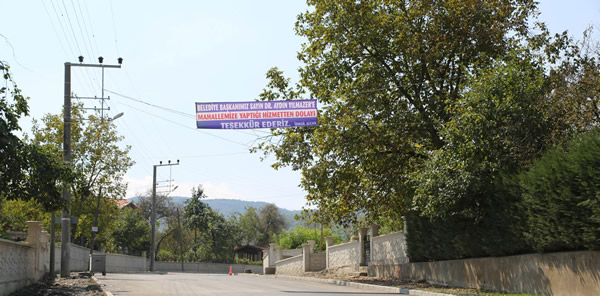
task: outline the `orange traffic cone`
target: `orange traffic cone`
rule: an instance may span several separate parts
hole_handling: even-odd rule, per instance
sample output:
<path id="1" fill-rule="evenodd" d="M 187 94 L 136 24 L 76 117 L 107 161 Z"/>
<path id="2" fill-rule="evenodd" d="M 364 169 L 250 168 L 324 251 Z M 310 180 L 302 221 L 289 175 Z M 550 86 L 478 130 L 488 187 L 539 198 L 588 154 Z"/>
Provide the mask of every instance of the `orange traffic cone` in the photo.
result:
<path id="1" fill-rule="evenodd" d="M 232 276 L 232 267 L 230 264 L 229 275 L 230 276 Z"/>

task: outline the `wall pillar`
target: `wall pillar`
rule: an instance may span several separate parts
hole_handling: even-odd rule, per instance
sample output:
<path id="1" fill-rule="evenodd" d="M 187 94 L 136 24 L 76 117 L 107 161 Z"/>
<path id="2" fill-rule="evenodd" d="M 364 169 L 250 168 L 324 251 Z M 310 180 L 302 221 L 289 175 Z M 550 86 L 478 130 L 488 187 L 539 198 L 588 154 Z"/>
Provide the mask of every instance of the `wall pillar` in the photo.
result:
<path id="1" fill-rule="evenodd" d="M 329 267 L 329 247 L 334 245 L 333 244 L 334 238 L 330 236 L 327 236 L 326 239 L 326 269 L 330 268 Z"/>
<path id="2" fill-rule="evenodd" d="M 276 246 L 275 249 L 275 262 L 276 262 L 283 259 L 283 247 L 281 246 Z"/>
<path id="3" fill-rule="evenodd" d="M 314 240 L 309 240 L 308 239 L 307 244 L 309 244 L 311 247 L 310 251 L 313 252 L 314 252 L 314 249 L 316 245 L 316 241 Z"/>
<path id="4" fill-rule="evenodd" d="M 379 236 L 379 232 L 380 226 L 375 224 L 374 224 L 370 226 L 370 233 L 371 237 L 370 242 L 370 251 L 371 261 L 373 260 L 374 248 L 374 238 L 378 236 Z"/>
<path id="5" fill-rule="evenodd" d="M 34 248 L 34 267 L 32 271 L 32 274 L 28 275 L 35 283 L 40 278 L 43 273 L 43 261 L 44 257 L 42 253 L 42 227 L 40 221 L 27 221 L 26 223 L 28 226 L 28 234 L 26 242 Z"/>
<path id="6" fill-rule="evenodd" d="M 364 244 L 367 238 L 367 233 L 369 229 L 370 228 L 363 227 L 359 228 L 359 256 L 360 256 L 359 260 L 359 264 L 360 266 L 364 266 L 366 265 L 365 258 L 365 249 Z"/>
<path id="7" fill-rule="evenodd" d="M 310 271 L 310 261 L 311 245 L 307 244 L 304 244 L 302 245 L 303 249 L 303 258 L 304 272 L 306 272 Z"/>
<path id="8" fill-rule="evenodd" d="M 371 238 L 378 236 L 379 236 L 379 232 L 380 226 L 375 224 L 371 225 L 370 228 Z"/>
<path id="9" fill-rule="evenodd" d="M 269 246 L 269 267 L 274 267 L 275 265 L 275 243 L 270 243 Z"/>

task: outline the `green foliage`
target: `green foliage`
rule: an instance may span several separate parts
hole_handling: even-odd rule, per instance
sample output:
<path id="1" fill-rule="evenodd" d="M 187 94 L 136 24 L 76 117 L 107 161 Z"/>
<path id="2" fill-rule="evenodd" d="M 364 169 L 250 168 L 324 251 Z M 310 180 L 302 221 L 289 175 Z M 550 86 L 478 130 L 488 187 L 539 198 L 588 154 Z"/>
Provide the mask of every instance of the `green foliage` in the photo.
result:
<path id="1" fill-rule="evenodd" d="M 239 226 L 241 231 L 241 235 L 243 244 L 255 244 L 260 233 L 259 217 L 257 213 L 256 208 L 252 207 L 247 207 L 245 213 L 239 217 Z"/>
<path id="2" fill-rule="evenodd" d="M 119 143 L 123 138 L 117 131 L 116 125 L 109 120 L 100 118 L 99 110 L 94 114 L 87 114 L 83 107 L 83 103 L 74 101 L 71 113 L 71 134 L 72 166 L 76 173 L 76 178 L 71 184 L 73 203 L 73 211 L 77 212 L 76 205 L 80 202 L 84 202 L 96 196 L 102 186 L 104 198 L 122 198 L 125 194 L 127 184 L 123 179 L 126 172 L 134 163 L 128 155 L 130 147 L 119 147 Z M 64 126 L 62 113 L 60 114 L 48 114 L 43 117 L 40 122 L 34 120 L 33 135 L 33 142 L 46 148 L 57 155 L 62 156 L 63 134 Z"/>
<path id="3" fill-rule="evenodd" d="M 91 227 L 96 212 L 98 195 L 100 195 L 101 203 L 99 218 L 99 229 L 103 229 L 97 240 L 99 246 L 108 247 L 109 239 L 108 235 L 112 229 L 116 212 L 110 199 L 118 199 L 124 197 L 127 185 L 123 178 L 128 168 L 134 164 L 128 154 L 130 147 L 121 148 L 118 143 L 124 138 L 118 134 L 116 127 L 110 120 L 100 118 L 99 111 L 94 114 L 87 114 L 83 108 L 83 103 L 75 101 L 71 113 L 71 141 L 73 177 L 68 180 L 71 192 L 71 200 L 70 209 L 71 215 L 80 217 L 82 223 L 74 228 L 72 236 L 82 244 L 91 237 Z M 64 122 L 62 114 L 46 114 L 40 122 L 34 121 L 32 142 L 44 153 L 51 156 L 58 163 L 63 164 L 63 140 Z M 35 165 L 43 169 L 51 164 L 46 165 L 40 161 Z M 46 192 L 53 192 L 62 199 L 62 193 L 56 190 Z"/>
<path id="4" fill-rule="evenodd" d="M 527 214 L 527 227 L 526 236 L 530 244 L 538 251 L 548 251 L 589 249 L 600 250 L 600 132 L 597 130 L 576 136 L 564 147 L 558 147 L 547 152 L 527 170 L 520 174 L 518 178 L 523 194 L 523 205 Z"/>
<path id="5" fill-rule="evenodd" d="M 47 211 L 55 210 L 61 208 L 64 202 L 61 195 L 61 184 L 70 180 L 73 176 L 71 170 L 59 158 L 43 147 L 35 144 L 25 143 L 14 132 L 21 130 L 17 122 L 20 118 L 28 115 L 28 98 L 24 97 L 14 81 L 9 71 L 10 67 L 0 60 L 0 70 L 5 81 L 4 85 L 0 89 L 0 192 L 6 199 L 35 200 Z"/>
<path id="6" fill-rule="evenodd" d="M 2 203 L 0 210 L 0 219 L 4 221 L 7 225 L 6 230 L 19 231 L 25 231 L 27 226 L 26 221 L 40 221 L 44 220 L 44 213 L 43 208 L 39 203 L 34 200 L 10 200 Z M 2 230 L 1 224 L 0 220 L 0 230 Z M 9 223 L 11 227 L 7 227 Z"/>
<path id="7" fill-rule="evenodd" d="M 301 225 L 297 225 L 294 229 L 290 231 L 284 230 L 280 235 L 278 244 L 286 249 L 295 249 L 299 248 L 309 240 L 316 240 L 315 251 L 320 251 L 319 249 L 322 243 L 324 249 L 326 244 L 325 241 L 321 242 L 321 230 L 316 228 L 309 228 Z M 323 233 L 322 234 L 323 238 L 330 236 L 334 236 L 334 244 L 338 244 L 343 240 L 341 236 L 337 233 L 333 232 L 332 229 L 327 227 L 323 229 Z"/>
<path id="8" fill-rule="evenodd" d="M 536 2 L 527 0 L 519 1 L 444 0 L 426 1 L 307 1 L 313 8 L 297 17 L 296 33 L 307 40 L 298 56 L 305 65 L 300 69 L 301 81 L 295 86 L 275 67 L 267 73 L 268 83 L 259 100 L 289 100 L 312 96 L 320 100 L 319 126 L 310 128 L 274 129 L 253 150 L 275 155 L 274 169 L 285 165 L 302 172 L 301 186 L 307 191 L 308 209 L 304 211 L 322 224 L 331 221 L 346 225 L 358 222 L 363 216 L 367 223 L 379 223 L 392 229 L 400 227 L 401 216 L 407 215 L 409 220 L 409 252 L 414 260 L 429 260 L 512 254 L 531 250 L 525 239 L 527 214 L 521 206 L 519 188 L 512 181 L 515 174 L 527 167 L 548 148 L 562 143 L 574 133 L 600 126 L 598 47 L 575 44 L 565 33 L 552 37 L 542 23 L 530 31 L 527 24 L 536 13 Z M 594 201 L 586 201 L 585 205 L 594 206 Z"/>
<path id="9" fill-rule="evenodd" d="M 259 216 L 259 228 L 260 226 L 259 234 L 257 238 L 257 246 L 268 246 L 268 244 L 277 240 L 277 236 L 286 228 L 286 223 L 285 219 L 281 213 L 279 212 L 279 208 L 273 204 L 269 204 L 260 209 Z"/>
<path id="10" fill-rule="evenodd" d="M 207 262 L 232 262 L 234 257 L 233 251 L 235 246 L 239 245 L 242 239 L 239 224 L 235 217 L 228 219 L 200 200 L 206 198 L 202 186 L 192 189 L 192 198 L 188 199 L 185 204 L 183 218 L 183 224 L 193 233 L 188 233 L 188 237 L 193 234 L 192 244 L 188 243 L 184 250 L 186 250 L 188 260 Z"/>
<path id="11" fill-rule="evenodd" d="M 150 228 L 144 219 L 140 211 L 128 208 L 123 208 L 120 215 L 117 220 L 114 231 L 112 233 L 112 237 L 117 248 L 121 250 L 127 250 L 127 254 L 140 255 L 142 251 L 147 251 L 150 246 Z"/>
<path id="12" fill-rule="evenodd" d="M 245 258 L 235 258 L 235 259 L 233 263 L 239 264 L 254 265 L 261 265 L 264 263 L 261 261 L 253 261 L 249 259 Z"/>
<path id="13" fill-rule="evenodd" d="M 302 186 L 308 193 L 308 205 L 319 209 L 322 221 L 349 224 L 363 214 L 369 222 L 397 221 L 411 208 L 413 187 L 410 174 L 421 169 L 421 163 L 430 158 L 431 153 L 444 147 L 446 139 L 441 135 L 443 128 L 453 117 L 452 108 L 462 97 L 467 79 L 506 53 L 514 44 L 509 40 L 526 37 L 528 17 L 534 13 L 535 5 L 531 0 L 503 1 L 462 0 L 458 1 L 307 1 L 312 8 L 298 17 L 296 33 L 307 40 L 298 56 L 305 65 L 300 69 L 301 81 L 295 88 L 275 67 L 267 73 L 268 86 L 259 96 L 259 100 L 298 99 L 307 94 L 320 100 L 319 127 L 275 130 L 254 148 L 276 156 L 274 167 L 289 166 L 302 172 Z"/>

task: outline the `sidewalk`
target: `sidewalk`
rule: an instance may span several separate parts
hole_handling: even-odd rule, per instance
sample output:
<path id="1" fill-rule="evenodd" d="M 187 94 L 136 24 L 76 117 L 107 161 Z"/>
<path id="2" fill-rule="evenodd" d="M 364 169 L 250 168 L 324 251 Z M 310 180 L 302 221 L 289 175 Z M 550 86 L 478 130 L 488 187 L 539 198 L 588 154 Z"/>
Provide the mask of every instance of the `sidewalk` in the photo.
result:
<path id="1" fill-rule="evenodd" d="M 450 294 L 418 290 L 418 286 L 428 284 L 413 283 L 390 279 L 379 279 L 368 277 L 354 277 L 332 278 L 321 276 L 313 276 L 309 275 L 303 276 L 275 275 L 238 274 L 235 275 L 248 276 L 261 276 L 278 278 L 296 280 L 310 281 L 337 285 L 363 289 L 381 292 L 409 295 L 426 296 L 449 296 L 454 294 Z"/>

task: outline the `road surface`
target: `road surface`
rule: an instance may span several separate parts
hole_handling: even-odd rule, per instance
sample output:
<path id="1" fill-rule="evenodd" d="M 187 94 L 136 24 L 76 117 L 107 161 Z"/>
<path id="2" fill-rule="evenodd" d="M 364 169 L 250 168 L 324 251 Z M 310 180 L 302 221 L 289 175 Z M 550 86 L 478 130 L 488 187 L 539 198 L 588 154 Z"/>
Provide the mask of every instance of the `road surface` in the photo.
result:
<path id="1" fill-rule="evenodd" d="M 265 276 L 230 276 L 226 274 L 206 274 L 184 273 L 154 274 L 114 274 L 110 273 L 105 276 L 98 274 L 96 277 L 105 290 L 116 296 L 122 296 L 147 295 L 151 296 L 176 295 L 211 295 L 224 296 L 237 295 L 244 296 L 255 295 L 266 296 L 276 295 L 299 296 L 334 295 L 393 295 L 389 293 L 314 282 L 283 279 Z"/>

